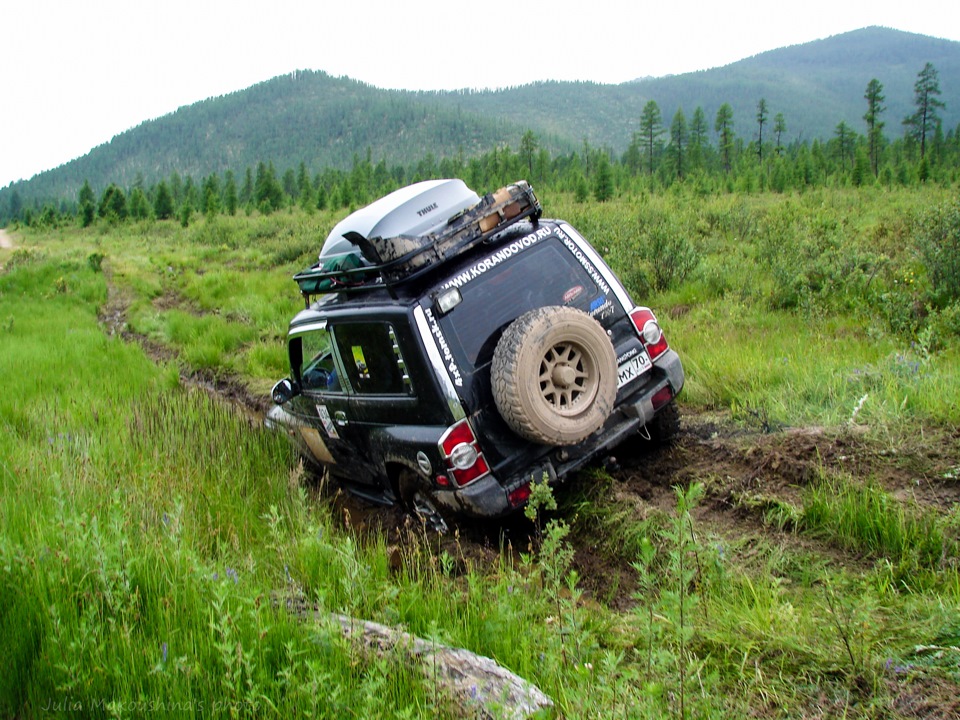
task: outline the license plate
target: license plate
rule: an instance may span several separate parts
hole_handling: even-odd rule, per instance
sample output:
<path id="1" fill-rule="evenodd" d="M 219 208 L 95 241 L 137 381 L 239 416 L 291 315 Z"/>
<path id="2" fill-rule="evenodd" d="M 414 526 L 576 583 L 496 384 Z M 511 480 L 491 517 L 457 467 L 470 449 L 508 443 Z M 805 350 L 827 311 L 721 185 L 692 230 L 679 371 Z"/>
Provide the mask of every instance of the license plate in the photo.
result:
<path id="1" fill-rule="evenodd" d="M 642 352 L 618 366 L 618 389 L 630 382 L 651 369 L 652 364 L 646 352 Z"/>

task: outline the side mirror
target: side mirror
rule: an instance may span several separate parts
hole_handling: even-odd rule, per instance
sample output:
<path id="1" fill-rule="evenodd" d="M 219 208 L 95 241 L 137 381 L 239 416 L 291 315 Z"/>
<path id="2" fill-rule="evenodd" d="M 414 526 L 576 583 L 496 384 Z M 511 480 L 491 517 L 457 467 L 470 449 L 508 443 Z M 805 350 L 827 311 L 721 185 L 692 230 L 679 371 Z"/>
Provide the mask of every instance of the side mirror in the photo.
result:
<path id="1" fill-rule="evenodd" d="M 271 394 L 274 403 L 278 405 L 282 405 L 299 393 L 294 383 L 289 379 L 285 378 L 274 385 L 272 389 Z"/>

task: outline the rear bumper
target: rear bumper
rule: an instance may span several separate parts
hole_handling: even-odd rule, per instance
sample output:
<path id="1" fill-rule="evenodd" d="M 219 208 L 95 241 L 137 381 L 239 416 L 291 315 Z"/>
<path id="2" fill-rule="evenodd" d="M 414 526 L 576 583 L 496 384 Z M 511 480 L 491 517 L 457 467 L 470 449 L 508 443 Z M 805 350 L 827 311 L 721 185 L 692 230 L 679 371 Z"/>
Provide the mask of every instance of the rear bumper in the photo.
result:
<path id="1" fill-rule="evenodd" d="M 668 350 L 658 358 L 654 366 L 662 372 L 660 380 L 649 384 L 643 391 L 620 406 L 619 410 L 628 417 L 638 419 L 641 425 L 645 425 L 652 420 L 658 410 L 669 401 L 661 403 L 655 407 L 653 401 L 655 396 L 665 387 L 670 387 L 672 392 L 671 399 L 679 394 L 684 384 L 684 373 L 679 355 L 674 350 Z"/>
<path id="2" fill-rule="evenodd" d="M 477 517 L 496 517 L 506 515 L 518 509 L 509 502 L 509 493 L 526 484 L 546 480 L 552 484 L 567 474 L 602 456 L 604 451 L 625 440 L 653 419 L 658 411 L 669 403 L 683 389 L 684 373 L 679 355 L 670 349 L 656 360 L 655 371 L 659 377 L 618 407 L 608 420 L 603 430 L 577 446 L 553 449 L 548 456 L 542 457 L 536 467 L 527 470 L 502 482 L 489 475 L 464 488 L 438 493 L 447 497 L 437 499 L 444 504 L 460 512 Z M 671 389 L 670 398 L 654 407 L 654 399 L 666 386 Z"/>

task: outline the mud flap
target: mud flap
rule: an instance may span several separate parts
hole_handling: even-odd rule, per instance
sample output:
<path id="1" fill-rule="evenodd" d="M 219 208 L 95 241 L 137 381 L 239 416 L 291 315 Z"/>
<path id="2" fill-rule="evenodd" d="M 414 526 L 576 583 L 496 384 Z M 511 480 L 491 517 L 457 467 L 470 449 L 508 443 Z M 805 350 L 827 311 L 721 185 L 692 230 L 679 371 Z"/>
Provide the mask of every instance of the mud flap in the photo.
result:
<path id="1" fill-rule="evenodd" d="M 328 465 L 332 465 L 336 464 L 335 460 L 324 442 L 317 429 L 308 427 L 300 427 L 299 430 L 302 437 L 307 446 L 318 462 Z"/>

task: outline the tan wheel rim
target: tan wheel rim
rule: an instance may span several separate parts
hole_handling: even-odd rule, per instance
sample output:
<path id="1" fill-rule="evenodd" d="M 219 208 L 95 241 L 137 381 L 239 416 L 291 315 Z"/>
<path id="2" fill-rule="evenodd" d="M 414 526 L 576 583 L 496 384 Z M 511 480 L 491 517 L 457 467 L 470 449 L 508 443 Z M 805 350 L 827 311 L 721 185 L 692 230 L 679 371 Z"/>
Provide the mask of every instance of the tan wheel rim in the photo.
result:
<path id="1" fill-rule="evenodd" d="M 541 397 L 554 413 L 567 417 L 577 415 L 591 404 L 598 391 L 598 381 L 595 362 L 591 354 L 587 352 L 578 344 L 570 342 L 561 342 L 551 346 L 545 353 L 540 363 L 539 381 Z"/>

